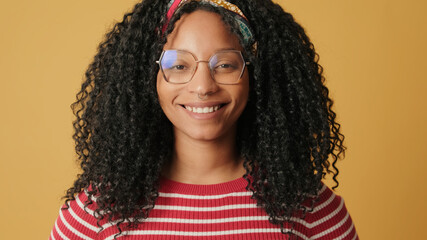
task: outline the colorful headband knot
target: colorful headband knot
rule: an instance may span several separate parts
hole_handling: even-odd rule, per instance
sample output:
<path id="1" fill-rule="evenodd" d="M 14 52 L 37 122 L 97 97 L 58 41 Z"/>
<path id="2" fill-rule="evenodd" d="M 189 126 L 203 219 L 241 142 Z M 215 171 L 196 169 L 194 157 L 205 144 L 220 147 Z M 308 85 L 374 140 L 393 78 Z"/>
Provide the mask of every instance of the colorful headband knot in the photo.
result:
<path id="1" fill-rule="evenodd" d="M 241 10 L 235 5 L 227 1 L 223 0 L 170 0 L 168 7 L 168 11 L 166 17 L 166 22 L 162 28 L 162 32 L 165 32 L 170 20 L 174 14 L 179 8 L 187 3 L 194 1 L 201 2 L 205 2 L 210 4 L 216 7 L 221 7 L 233 13 L 236 22 L 243 37 L 244 45 L 252 45 L 252 52 L 256 53 L 257 43 L 254 38 L 254 35 L 249 26 L 248 20 Z"/>

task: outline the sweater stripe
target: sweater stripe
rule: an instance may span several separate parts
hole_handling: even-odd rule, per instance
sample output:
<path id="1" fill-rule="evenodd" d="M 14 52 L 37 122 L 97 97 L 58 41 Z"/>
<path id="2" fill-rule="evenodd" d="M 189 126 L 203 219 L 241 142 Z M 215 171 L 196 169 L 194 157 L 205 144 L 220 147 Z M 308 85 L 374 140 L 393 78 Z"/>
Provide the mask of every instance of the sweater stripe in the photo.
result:
<path id="1" fill-rule="evenodd" d="M 55 240 L 53 233 L 53 230 L 52 230 L 50 235 L 50 239 Z"/>
<path id="2" fill-rule="evenodd" d="M 349 218 L 349 216 L 348 212 L 347 212 L 345 217 L 342 220 L 332 227 L 328 229 L 313 236 L 312 237 L 313 239 L 317 239 L 328 234 L 329 234 L 340 227 L 345 223 L 346 223 L 348 218 Z"/>
<path id="3" fill-rule="evenodd" d="M 67 222 L 68 221 L 64 218 L 63 211 L 60 211 L 59 215 L 62 222 L 68 230 L 72 232 L 72 233 L 85 240 L 90 240 L 92 239 L 77 230 Z M 74 220 L 75 222 L 75 219 L 71 219 L 69 220 Z"/>
<path id="4" fill-rule="evenodd" d="M 177 194 L 178 193 L 159 193 L 159 197 L 168 198 L 179 198 L 197 200 L 195 199 L 207 200 L 224 198 L 229 197 L 237 197 L 252 196 L 252 193 L 250 192 L 237 192 L 235 193 L 224 194 L 218 195 L 210 195 L 212 196 L 206 195 L 201 196 L 199 195 Z"/>
<path id="5" fill-rule="evenodd" d="M 295 218 L 291 218 L 291 220 L 302 224 L 306 227 L 308 228 L 312 228 L 325 222 L 333 217 L 339 213 L 342 209 L 344 205 L 344 203 L 343 198 L 340 202 L 340 204 L 334 211 L 327 215 L 323 217 L 312 223 L 309 223 L 302 219 Z"/>
<path id="6" fill-rule="evenodd" d="M 354 225 L 355 224 L 351 223 L 351 227 L 345 232 L 340 236 L 334 240 L 341 240 L 343 239 L 348 235 L 354 230 Z"/>
<path id="7" fill-rule="evenodd" d="M 253 221 L 268 221 L 268 216 L 250 216 L 246 217 L 235 217 L 231 218 L 213 219 L 194 219 L 172 218 L 149 218 L 144 222 L 150 222 L 169 223 L 178 223 L 199 224 L 205 224 L 226 223 L 236 222 Z"/>
<path id="8" fill-rule="evenodd" d="M 57 221 L 55 223 L 55 229 L 56 233 L 57 233 L 60 235 L 58 236 L 62 238 L 60 239 L 69 240 L 69 238 L 62 233 L 62 232 L 58 226 L 58 220 L 59 220 L 61 219 L 57 219 Z"/>
<path id="9" fill-rule="evenodd" d="M 88 228 L 93 231 L 96 232 L 99 230 L 99 228 L 94 226 L 93 226 L 87 222 L 85 221 L 81 218 L 74 212 L 72 208 L 70 208 L 69 211 L 68 211 L 75 221 L 76 221 L 87 228 Z"/>
<path id="10" fill-rule="evenodd" d="M 154 209 L 163 210 L 186 211 L 205 212 L 211 212 L 228 210 L 239 209 L 257 208 L 257 206 L 253 204 L 233 204 L 235 205 L 230 205 L 218 207 L 196 207 L 180 206 L 160 205 L 155 205 Z"/>
<path id="11" fill-rule="evenodd" d="M 252 193 L 246 190 L 247 181 L 242 178 L 228 183 L 213 185 L 196 185 L 184 184 L 162 179 L 159 191 L 159 196 L 148 218 L 138 225 L 137 229 L 127 229 L 125 220 L 121 225 L 123 233 L 117 236 L 118 239 L 129 240 L 223 240 L 227 239 L 234 240 L 271 240 L 288 239 L 288 235 L 282 234 L 280 227 L 269 222 L 269 217 L 263 208 L 257 206 L 256 200 L 251 198 Z M 284 223 L 284 231 L 291 231 L 301 240 L 327 240 L 331 239 L 346 240 L 358 240 L 356 230 L 342 198 L 336 195 L 327 187 L 323 186 L 313 207 L 313 211 L 307 212 L 304 219 L 291 218 L 292 223 Z M 50 236 L 51 240 L 71 239 L 75 240 L 106 239 L 111 240 L 118 234 L 117 221 L 108 222 L 106 217 L 98 223 L 103 227 L 98 226 L 94 211 L 97 207 L 96 201 L 85 207 L 89 196 L 84 191 L 78 195 L 74 201 L 69 201 L 69 209 L 61 209 Z"/>
<path id="12" fill-rule="evenodd" d="M 252 229 L 234 230 L 226 231 L 204 232 L 193 232 L 171 231 L 150 231 L 142 230 L 130 231 L 126 231 L 126 235 L 136 235 L 141 236 L 146 235 L 150 235 L 173 236 L 187 236 L 196 237 L 219 236 L 224 236 L 244 234 L 253 233 L 280 233 L 280 229 L 274 229 L 269 228 L 265 229 Z M 305 239 L 309 240 L 309 239 L 301 233 L 297 234 Z M 115 236 L 111 236 L 108 238 L 105 239 L 107 240 L 113 240 Z M 289 231 L 291 229 L 285 229 Z"/>
<path id="13" fill-rule="evenodd" d="M 329 198 L 326 201 L 319 205 L 315 207 L 314 206 L 313 213 L 315 213 L 323 209 L 327 206 L 335 199 L 335 195 L 333 194 L 331 194 Z"/>
<path id="14" fill-rule="evenodd" d="M 356 240 L 359 239 L 358 236 L 357 232 L 354 231 L 354 233 L 355 233 L 353 238 L 352 239 L 352 240 Z M 354 228 L 354 230 L 355 230 L 355 229 Z"/>

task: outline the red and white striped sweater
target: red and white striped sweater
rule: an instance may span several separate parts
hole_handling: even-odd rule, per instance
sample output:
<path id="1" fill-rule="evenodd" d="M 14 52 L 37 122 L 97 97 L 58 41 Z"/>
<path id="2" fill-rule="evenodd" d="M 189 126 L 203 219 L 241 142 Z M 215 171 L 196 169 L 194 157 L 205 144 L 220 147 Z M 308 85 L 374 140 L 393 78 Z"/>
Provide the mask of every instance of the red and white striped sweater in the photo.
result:
<path id="1" fill-rule="evenodd" d="M 256 201 L 251 198 L 251 193 L 245 189 L 247 183 L 244 178 L 224 183 L 211 185 L 196 185 L 180 183 L 165 179 L 161 179 L 161 186 L 159 190 L 159 195 L 154 208 L 150 213 L 149 218 L 139 225 L 138 229 L 133 229 L 119 236 L 118 239 L 139 240 L 190 240 L 194 239 L 207 240 L 222 240 L 226 239 L 235 240 L 268 240 L 289 239 L 286 235 L 281 234 L 279 227 L 270 223 L 267 215 L 263 209 L 256 206 Z M 354 225 L 347 211 L 342 198 L 336 195 L 324 185 L 320 193 L 320 199 L 316 204 L 313 212 L 307 214 L 305 219 L 295 219 L 294 232 L 299 239 L 334 239 L 353 240 L 358 238 Z M 83 191 L 75 200 L 70 202 L 70 208 L 60 211 L 50 236 L 50 240 L 69 239 L 99 239 L 112 240 L 118 231 L 114 224 L 100 221 L 103 228 L 101 232 L 93 213 L 96 204 L 91 205 L 84 210 L 84 203 L 87 199 L 87 195 Z"/>

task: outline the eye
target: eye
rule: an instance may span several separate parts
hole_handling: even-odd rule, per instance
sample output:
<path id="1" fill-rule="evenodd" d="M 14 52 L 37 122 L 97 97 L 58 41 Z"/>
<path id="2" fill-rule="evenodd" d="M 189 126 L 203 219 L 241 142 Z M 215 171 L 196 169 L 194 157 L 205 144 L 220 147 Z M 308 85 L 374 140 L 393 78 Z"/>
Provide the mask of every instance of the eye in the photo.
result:
<path id="1" fill-rule="evenodd" d="M 172 65 L 168 68 L 163 70 L 166 70 L 172 72 L 178 73 L 185 72 L 189 71 L 191 68 L 191 66 L 185 63 L 177 63 Z"/>
<path id="2" fill-rule="evenodd" d="M 170 68 L 172 70 L 184 70 L 187 68 L 183 65 L 175 65 Z"/>
<path id="3" fill-rule="evenodd" d="M 217 66 L 217 68 L 224 68 L 225 69 L 229 68 L 233 68 L 235 67 L 231 64 L 219 64 L 221 65 Z"/>
<path id="4" fill-rule="evenodd" d="M 222 63 L 218 63 L 215 67 L 215 72 L 220 73 L 225 73 L 234 72 L 237 68 L 238 67 L 234 64 L 230 62 L 224 62 Z"/>

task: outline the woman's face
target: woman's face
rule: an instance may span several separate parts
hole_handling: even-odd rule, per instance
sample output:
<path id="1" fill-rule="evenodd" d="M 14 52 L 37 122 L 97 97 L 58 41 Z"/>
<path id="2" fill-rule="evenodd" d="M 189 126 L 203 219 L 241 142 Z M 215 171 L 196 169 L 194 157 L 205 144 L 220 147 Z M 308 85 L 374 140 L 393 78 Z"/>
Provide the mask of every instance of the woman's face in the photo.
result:
<path id="1" fill-rule="evenodd" d="M 199 61 L 197 69 L 190 82 L 183 84 L 173 84 L 166 81 L 160 69 L 157 76 L 157 91 L 161 107 L 168 118 L 172 123 L 174 127 L 175 138 L 183 136 L 198 140 L 217 140 L 235 133 L 236 122 L 247 104 L 249 89 L 249 79 L 246 67 L 238 84 L 229 85 L 219 84 L 211 77 L 208 63 Z M 168 37 L 163 50 L 184 50 L 193 54 L 196 59 L 206 61 L 217 52 L 223 50 L 242 50 L 237 37 L 229 32 L 218 14 L 199 10 L 192 13 L 183 15 L 176 23 L 174 31 Z M 198 94 L 203 98 L 199 99 Z"/>

